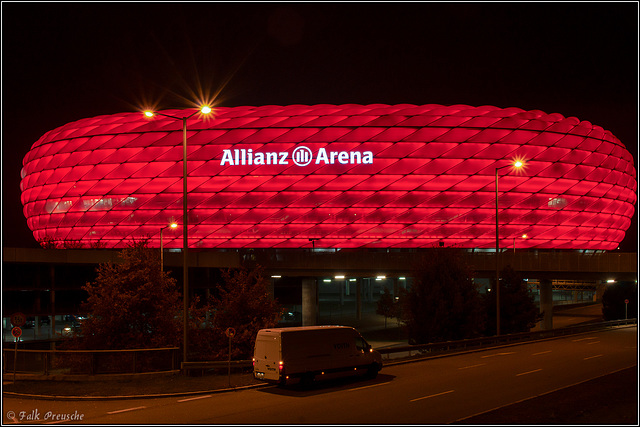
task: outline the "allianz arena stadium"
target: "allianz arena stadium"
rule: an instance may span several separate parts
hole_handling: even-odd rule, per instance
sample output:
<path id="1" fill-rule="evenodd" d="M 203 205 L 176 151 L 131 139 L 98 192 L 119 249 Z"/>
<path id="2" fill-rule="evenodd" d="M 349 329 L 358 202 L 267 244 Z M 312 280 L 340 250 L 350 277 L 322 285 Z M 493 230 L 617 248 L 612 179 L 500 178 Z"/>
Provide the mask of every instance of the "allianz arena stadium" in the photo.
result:
<path id="1" fill-rule="evenodd" d="M 310 248 L 312 244 L 317 248 L 426 248 L 442 243 L 463 248 L 493 248 L 496 241 L 496 187 L 497 183 L 500 247 L 518 238 L 518 248 L 615 250 L 630 225 L 637 197 L 636 172 L 631 154 L 611 132 L 578 118 L 512 108 L 428 105 L 304 105 L 216 108 L 209 116 L 196 114 L 187 121 L 189 248 Z M 21 188 L 24 213 L 36 240 L 76 241 L 108 248 L 123 248 L 133 239 L 150 238 L 150 246 L 160 247 L 161 229 L 173 221 L 182 224 L 183 162 L 181 120 L 157 115 L 151 118 L 132 112 L 82 119 L 49 131 L 33 144 L 23 161 Z M 182 248 L 181 226 L 164 230 L 163 247 Z M 176 117 L 193 115 L 189 109 L 158 112 Z M 524 164 L 520 169 L 511 166 L 517 160 Z"/>

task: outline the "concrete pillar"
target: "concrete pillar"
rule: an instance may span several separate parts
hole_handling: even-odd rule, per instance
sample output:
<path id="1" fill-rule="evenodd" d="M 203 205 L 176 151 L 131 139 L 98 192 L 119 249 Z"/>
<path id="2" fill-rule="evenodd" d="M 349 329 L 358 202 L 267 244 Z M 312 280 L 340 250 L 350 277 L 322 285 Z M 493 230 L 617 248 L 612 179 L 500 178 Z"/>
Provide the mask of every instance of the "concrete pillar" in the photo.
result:
<path id="1" fill-rule="evenodd" d="M 541 329 L 546 330 L 553 329 L 553 306 L 552 285 L 552 281 L 548 279 L 541 279 L 539 287 L 540 289 L 540 312 L 544 314 L 543 318 L 541 322 Z"/>
<path id="2" fill-rule="evenodd" d="M 315 278 L 304 278 L 302 281 L 302 326 L 312 326 L 317 324 L 317 306 L 318 302 L 317 291 L 317 284 Z"/>
<path id="3" fill-rule="evenodd" d="M 361 320 L 362 316 L 362 279 L 360 278 L 356 278 L 356 318 L 357 320 Z"/>
<path id="4" fill-rule="evenodd" d="M 601 301 L 602 297 L 603 294 L 606 288 L 606 282 L 604 281 L 599 281 L 596 285 L 596 291 L 594 295 L 594 302 L 597 301 Z"/>
<path id="5" fill-rule="evenodd" d="M 51 265 L 50 270 L 50 277 L 51 283 L 50 292 L 51 320 L 50 324 L 51 330 L 51 336 L 56 339 L 56 321 L 55 316 L 56 318 L 55 301 L 55 269 L 53 265 Z M 51 345 L 51 349 L 55 351 L 55 340 L 52 340 Z"/>

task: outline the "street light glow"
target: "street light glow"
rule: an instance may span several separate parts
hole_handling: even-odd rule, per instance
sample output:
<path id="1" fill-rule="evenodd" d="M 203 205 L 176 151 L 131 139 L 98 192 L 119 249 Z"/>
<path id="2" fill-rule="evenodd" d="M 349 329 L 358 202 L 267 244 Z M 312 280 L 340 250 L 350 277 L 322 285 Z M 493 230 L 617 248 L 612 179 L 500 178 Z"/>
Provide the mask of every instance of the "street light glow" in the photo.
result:
<path id="1" fill-rule="evenodd" d="M 525 164 L 521 161 L 519 160 L 514 163 L 514 166 L 517 168 L 523 167 L 522 166 Z"/>
<path id="2" fill-rule="evenodd" d="M 175 228 L 179 225 L 178 224 L 174 222 L 175 223 L 171 223 L 170 226 L 171 228 Z"/>
<path id="3" fill-rule="evenodd" d="M 208 114 L 211 113 L 212 110 L 211 107 L 205 105 L 205 106 L 202 107 L 200 111 L 204 114 Z"/>
<path id="4" fill-rule="evenodd" d="M 144 115 L 147 117 L 153 117 L 154 115 L 155 114 L 151 111 L 144 111 Z"/>

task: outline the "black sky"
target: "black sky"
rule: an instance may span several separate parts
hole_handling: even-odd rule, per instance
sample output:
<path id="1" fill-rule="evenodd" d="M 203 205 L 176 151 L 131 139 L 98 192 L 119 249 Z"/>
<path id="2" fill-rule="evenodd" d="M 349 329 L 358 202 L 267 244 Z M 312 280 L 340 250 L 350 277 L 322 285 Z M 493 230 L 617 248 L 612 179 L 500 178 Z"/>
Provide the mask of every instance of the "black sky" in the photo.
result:
<path id="1" fill-rule="evenodd" d="M 19 183 L 22 160 L 32 144 L 46 132 L 67 123 L 92 116 L 138 110 L 146 104 L 160 108 L 191 107 L 200 99 L 215 99 L 217 106 L 366 103 L 459 104 L 535 109 L 590 121 L 614 133 L 628 148 L 637 163 L 638 141 L 638 6 L 637 2 L 567 3 L 267 3 L 22 3 L 2 2 L 2 231 L 3 247 L 37 247 L 21 210 Z M 638 250 L 637 213 L 622 245 L 622 250 Z"/>

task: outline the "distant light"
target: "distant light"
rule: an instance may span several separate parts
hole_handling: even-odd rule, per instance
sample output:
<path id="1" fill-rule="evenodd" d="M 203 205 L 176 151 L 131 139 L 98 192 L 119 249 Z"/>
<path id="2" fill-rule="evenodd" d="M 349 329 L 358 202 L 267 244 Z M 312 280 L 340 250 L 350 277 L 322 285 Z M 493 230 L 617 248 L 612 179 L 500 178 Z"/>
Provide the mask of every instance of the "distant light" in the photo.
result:
<path id="1" fill-rule="evenodd" d="M 213 110 L 208 106 L 203 106 L 200 111 L 202 111 L 200 112 L 204 114 L 208 114 Z"/>
<path id="2" fill-rule="evenodd" d="M 355 281 L 358 279 L 352 278 L 350 279 L 348 280 L 350 281 Z"/>
<path id="3" fill-rule="evenodd" d="M 147 117 L 153 117 L 154 115 L 155 114 L 151 111 L 144 111 L 144 115 Z"/>
<path id="4" fill-rule="evenodd" d="M 376 280 L 381 280 L 386 279 L 386 276 L 382 275 L 378 276 L 377 275 Z"/>
<path id="5" fill-rule="evenodd" d="M 176 223 L 171 223 L 170 226 L 171 228 L 175 228 L 179 225 Z"/>
<path id="6" fill-rule="evenodd" d="M 615 279 L 609 279 L 608 278 L 607 283 L 615 283 Z"/>
<path id="7" fill-rule="evenodd" d="M 324 279 L 323 282 L 327 282 L 327 283 L 331 282 L 331 279 Z"/>
<path id="8" fill-rule="evenodd" d="M 336 280 L 343 279 L 346 277 L 343 275 L 339 275 L 335 276 L 335 278 Z"/>
<path id="9" fill-rule="evenodd" d="M 406 280 L 406 278 L 404 277 L 400 277 L 397 279 L 402 280 Z"/>
<path id="10" fill-rule="evenodd" d="M 528 238 L 528 235 L 527 234 L 523 234 L 522 237 L 524 239 Z"/>
<path id="11" fill-rule="evenodd" d="M 272 275 L 271 278 L 281 278 L 281 276 L 279 275 Z"/>

